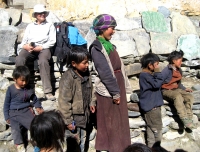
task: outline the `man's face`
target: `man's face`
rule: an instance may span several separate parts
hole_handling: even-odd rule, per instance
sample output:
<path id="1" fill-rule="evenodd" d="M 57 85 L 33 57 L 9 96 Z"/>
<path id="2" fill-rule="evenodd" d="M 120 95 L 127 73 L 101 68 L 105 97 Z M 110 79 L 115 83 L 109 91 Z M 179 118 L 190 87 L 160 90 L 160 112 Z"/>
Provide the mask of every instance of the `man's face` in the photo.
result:
<path id="1" fill-rule="evenodd" d="M 47 12 L 43 12 L 39 13 L 35 13 L 35 16 L 38 22 L 41 23 L 45 21 L 46 20 Z"/>

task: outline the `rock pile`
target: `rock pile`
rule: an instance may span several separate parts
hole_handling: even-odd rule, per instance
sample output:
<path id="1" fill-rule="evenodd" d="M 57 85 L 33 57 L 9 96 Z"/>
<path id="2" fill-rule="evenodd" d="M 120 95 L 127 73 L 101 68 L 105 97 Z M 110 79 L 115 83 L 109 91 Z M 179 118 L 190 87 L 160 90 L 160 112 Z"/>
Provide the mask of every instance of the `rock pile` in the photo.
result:
<path id="1" fill-rule="evenodd" d="M 181 49 L 185 52 L 184 61 L 182 67 L 184 77 L 191 77 L 195 79 L 200 78 L 200 71 L 199 67 L 200 63 L 198 59 L 200 56 L 200 29 L 199 24 L 200 18 L 196 17 L 188 17 L 176 12 L 171 12 L 164 7 L 160 7 L 158 12 L 144 11 L 141 13 L 141 17 L 124 18 L 117 18 L 118 25 L 116 28 L 116 32 L 112 39 L 112 43 L 116 45 L 120 56 L 125 64 L 127 73 L 131 81 L 141 72 L 141 66 L 139 62 L 141 56 L 147 53 L 151 50 L 154 53 L 158 54 L 161 60 L 160 67 L 163 68 L 167 65 L 166 59 L 168 54 L 172 51 Z M 12 139 L 10 129 L 3 120 L 3 101 L 7 87 L 12 83 L 12 72 L 15 67 L 14 63 L 17 52 L 17 48 L 20 43 L 23 36 L 24 29 L 31 20 L 26 13 L 23 14 L 20 9 L 0 9 L 0 47 L 1 45 L 0 66 L 1 73 L 0 80 L 0 98 L 3 100 L 0 103 L 0 141 L 9 141 Z M 170 140 L 179 139 L 186 142 L 192 138 L 186 138 L 184 134 L 192 134 L 182 130 L 183 126 L 178 118 L 173 106 L 173 105 L 166 101 L 162 109 L 163 133 L 163 139 Z M 128 100 L 130 129 L 132 142 L 140 142 L 145 143 L 145 128 L 146 124 L 139 110 L 137 94 L 133 93 Z M 31 81 L 35 88 L 36 94 L 42 99 L 42 103 L 45 110 L 56 109 L 58 103 L 43 100 L 43 97 L 42 85 L 38 71 L 37 66 L 30 64 L 32 75 Z M 52 56 L 51 67 L 52 67 L 51 71 L 52 85 L 55 89 L 55 96 L 58 97 L 58 93 L 59 81 L 63 72 L 66 70 L 66 66 L 56 62 L 56 58 Z M 79 28 L 80 32 L 87 40 L 89 46 L 95 38 L 94 32 L 90 28 L 92 24 L 92 19 L 87 19 L 83 20 L 77 20 L 72 23 Z M 193 108 L 194 114 L 200 114 L 200 98 L 199 93 L 200 87 L 198 84 L 193 86 L 195 101 Z M 198 120 L 196 115 L 194 115 L 193 120 L 197 127 L 193 132 L 194 134 L 193 139 L 199 142 L 200 138 L 198 132 L 200 129 L 198 126 Z M 96 130 L 94 129 L 91 135 L 90 147 L 94 147 Z M 52 22 L 58 22 L 59 20 L 52 12 L 47 19 Z M 134 103 L 134 106 L 130 107 L 130 103 Z M 196 149 L 200 150 L 197 146 Z"/>

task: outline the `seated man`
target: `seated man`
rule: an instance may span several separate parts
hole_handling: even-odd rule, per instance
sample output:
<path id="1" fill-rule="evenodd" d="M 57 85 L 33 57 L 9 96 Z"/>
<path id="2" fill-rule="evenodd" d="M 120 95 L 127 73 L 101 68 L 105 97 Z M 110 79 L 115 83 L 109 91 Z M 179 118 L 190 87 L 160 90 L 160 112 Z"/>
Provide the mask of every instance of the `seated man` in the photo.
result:
<path id="1" fill-rule="evenodd" d="M 41 4 L 38 4 L 34 6 L 34 11 L 32 15 L 37 20 L 34 22 L 29 24 L 26 29 L 25 32 L 20 48 L 20 50 L 19 54 L 16 59 L 16 66 L 25 65 L 27 60 L 28 62 L 33 61 L 38 58 L 38 62 L 40 71 L 40 74 L 46 99 L 51 100 L 53 100 L 52 101 L 56 99 L 52 94 L 52 88 L 50 78 L 50 68 L 49 61 L 51 57 L 51 55 L 50 48 L 55 45 L 56 39 L 56 32 L 55 28 L 53 24 L 46 21 L 46 17 L 48 16 L 49 12 L 45 10 L 45 6 Z"/>

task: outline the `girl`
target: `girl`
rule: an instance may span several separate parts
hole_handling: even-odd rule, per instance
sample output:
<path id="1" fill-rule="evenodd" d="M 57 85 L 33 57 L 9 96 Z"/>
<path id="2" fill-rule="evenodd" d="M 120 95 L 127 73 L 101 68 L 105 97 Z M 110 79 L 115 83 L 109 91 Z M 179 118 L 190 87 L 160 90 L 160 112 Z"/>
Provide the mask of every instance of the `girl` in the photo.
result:
<path id="1" fill-rule="evenodd" d="M 32 107 L 33 106 L 35 107 L 38 114 L 42 113 L 43 111 L 42 106 L 41 108 L 41 103 L 37 98 L 34 92 L 34 91 L 28 84 L 30 76 L 30 72 L 28 68 L 25 66 L 17 66 L 13 72 L 13 78 L 15 82 L 15 83 L 8 87 L 4 103 L 4 109 L 3 109 L 6 122 L 11 125 L 11 130 L 14 143 L 17 147 L 18 151 L 22 152 L 25 151 L 23 140 L 21 133 L 21 126 L 22 126 L 29 130 L 31 122 L 34 117 L 34 115 Z M 30 103 L 30 100 L 32 100 L 32 103 Z"/>
<path id="2" fill-rule="evenodd" d="M 163 69 L 162 74 L 164 78 L 164 82 L 162 86 L 162 88 L 163 96 L 173 101 L 173 103 L 177 111 L 177 112 L 185 127 L 192 129 L 194 127 L 192 119 L 193 117 L 192 106 L 194 98 L 193 97 L 189 92 L 193 92 L 191 91 L 193 90 L 185 88 L 181 83 L 182 75 L 181 66 L 184 53 L 181 51 L 173 51 L 168 57 L 168 59 L 169 65 Z"/>
<path id="3" fill-rule="evenodd" d="M 90 110 L 93 114 L 95 111 L 95 103 L 96 99 L 93 93 L 93 88 L 90 75 L 88 69 L 89 52 L 85 49 L 81 47 L 75 47 L 70 51 L 68 61 L 69 68 L 68 69 L 63 75 L 60 81 L 59 86 L 58 109 L 60 110 L 64 117 L 65 124 L 67 129 L 66 132 L 66 136 L 67 138 L 71 136 L 77 138 L 78 144 L 80 141 L 80 146 L 81 152 L 88 151 L 86 150 L 89 147 L 85 147 L 85 141 L 89 142 L 88 138 L 90 131 L 89 133 L 89 128 L 91 127 L 89 119 L 90 115 Z"/>
<path id="4" fill-rule="evenodd" d="M 97 73 L 97 77 L 95 79 L 95 88 L 97 100 L 97 133 L 95 149 L 100 150 L 106 150 L 110 152 L 122 152 L 130 143 L 130 135 L 128 117 L 125 83 L 127 84 L 127 78 L 125 75 L 123 64 L 120 59 L 115 46 L 110 43 L 110 39 L 115 32 L 115 28 L 117 25 L 116 21 L 111 15 L 103 14 L 96 17 L 93 22 L 93 28 L 97 36 L 96 40 L 92 43 L 89 49 L 90 53 L 91 53 L 95 68 Z"/>
<path id="5" fill-rule="evenodd" d="M 64 152 L 63 148 L 64 138 L 65 129 L 65 125 L 60 113 L 57 111 L 49 111 L 45 112 L 40 115 L 35 116 L 31 124 L 30 130 L 31 140 L 33 143 L 33 145 L 39 147 L 38 152 Z M 35 150 L 36 152 L 36 147 Z"/>

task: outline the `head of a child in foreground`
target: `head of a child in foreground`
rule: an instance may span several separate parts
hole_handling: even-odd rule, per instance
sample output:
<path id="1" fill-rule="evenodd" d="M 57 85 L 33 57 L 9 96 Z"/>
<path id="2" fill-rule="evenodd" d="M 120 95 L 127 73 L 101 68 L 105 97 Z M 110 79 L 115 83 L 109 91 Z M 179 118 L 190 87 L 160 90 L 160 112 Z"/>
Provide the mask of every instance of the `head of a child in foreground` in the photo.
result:
<path id="1" fill-rule="evenodd" d="M 58 111 L 53 110 L 51 111 L 46 111 L 39 115 L 36 115 L 32 121 L 30 129 L 31 140 L 34 146 L 36 146 L 40 148 L 40 151 L 52 151 L 50 150 L 62 151 L 62 145 L 64 141 L 65 125 L 60 112 Z"/>
<path id="2" fill-rule="evenodd" d="M 86 51 L 88 50 L 82 47 L 74 47 L 69 53 L 68 62 L 68 66 L 72 68 L 78 72 L 80 73 L 87 72 L 88 70 L 89 63 L 90 57 L 90 55 L 88 51 Z"/>
<path id="3" fill-rule="evenodd" d="M 135 143 L 131 145 L 126 148 L 123 152 L 152 152 L 152 150 L 147 146 L 141 143 Z"/>
<path id="4" fill-rule="evenodd" d="M 112 36 L 115 32 L 115 28 L 117 25 L 116 21 L 113 16 L 112 16 L 108 14 L 100 14 L 102 15 L 98 15 L 93 21 L 93 27 L 94 31 L 97 36 L 101 36 L 103 38 L 107 40 L 109 40 L 113 37 Z"/>
<path id="5" fill-rule="evenodd" d="M 14 70 L 12 75 L 13 77 L 14 82 L 15 80 L 15 84 L 18 89 L 23 88 L 28 84 L 30 77 L 30 73 L 29 69 L 25 66 L 17 66 Z"/>
<path id="6" fill-rule="evenodd" d="M 160 60 L 158 56 L 156 54 L 152 53 L 149 53 L 145 55 L 141 58 L 141 66 L 143 69 L 147 69 L 152 72 L 154 72 L 154 69 L 159 68 L 158 64 L 159 66 L 159 60 Z"/>
<path id="7" fill-rule="evenodd" d="M 168 60 L 169 64 L 170 64 L 177 68 L 180 68 L 181 66 L 184 54 L 184 52 L 182 51 L 174 51 L 170 53 L 168 57 Z"/>

